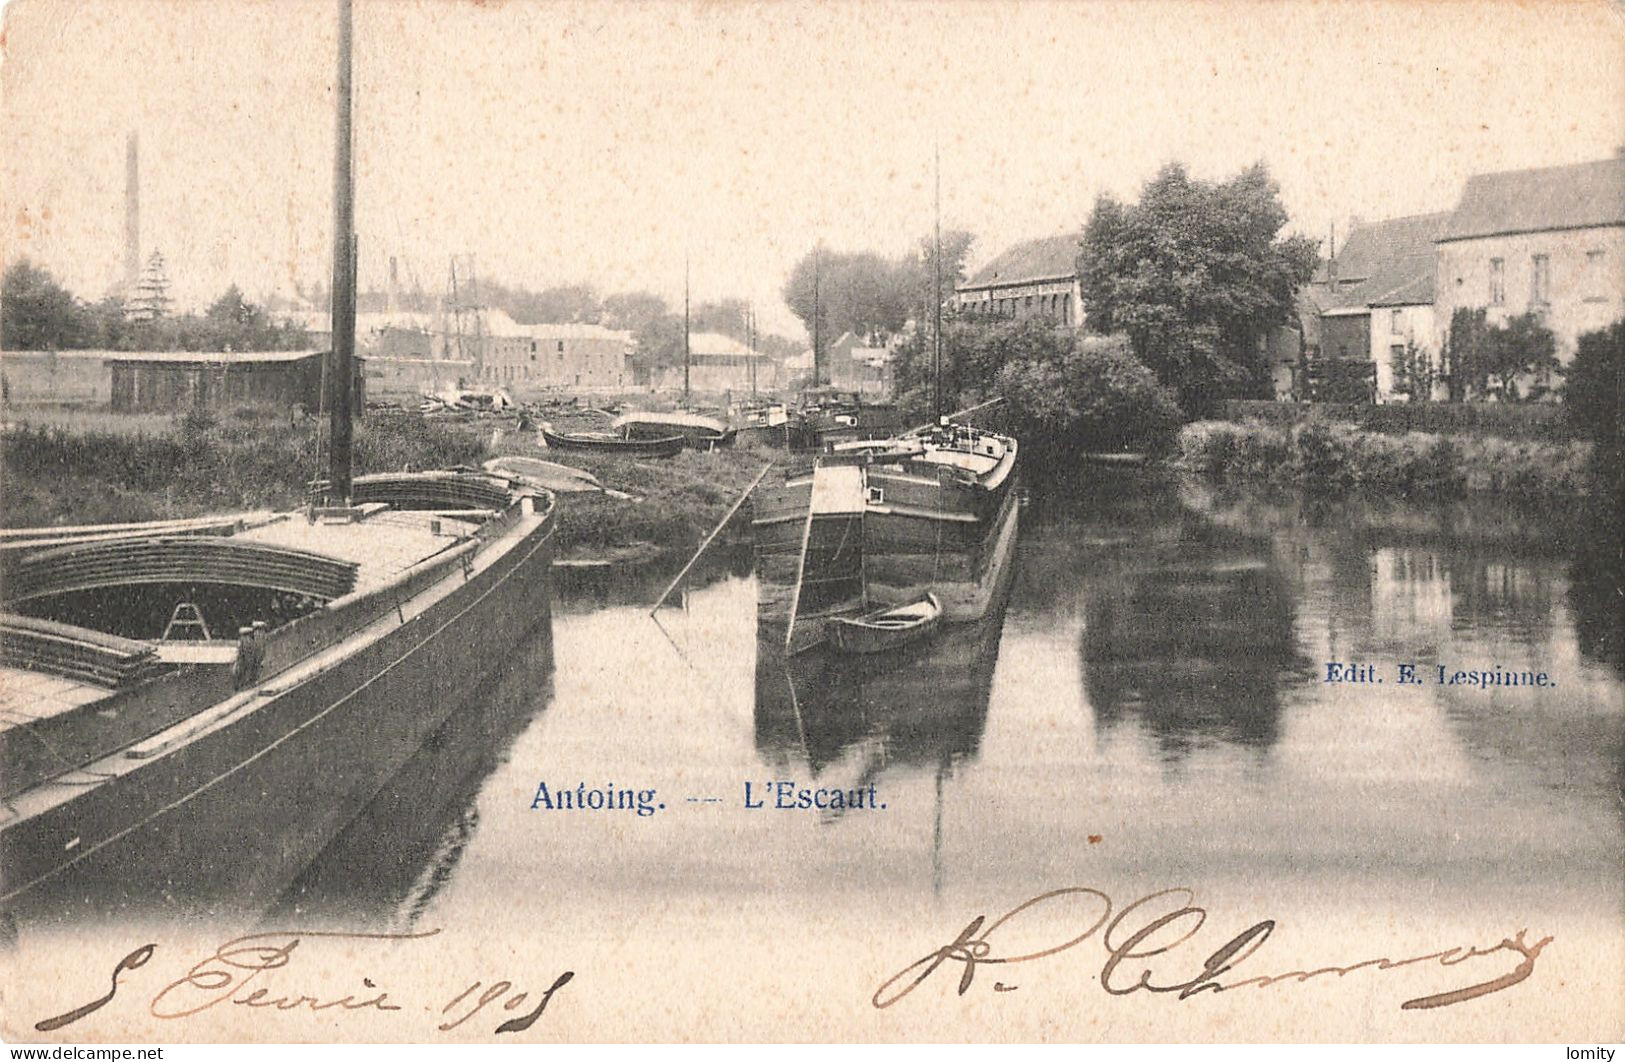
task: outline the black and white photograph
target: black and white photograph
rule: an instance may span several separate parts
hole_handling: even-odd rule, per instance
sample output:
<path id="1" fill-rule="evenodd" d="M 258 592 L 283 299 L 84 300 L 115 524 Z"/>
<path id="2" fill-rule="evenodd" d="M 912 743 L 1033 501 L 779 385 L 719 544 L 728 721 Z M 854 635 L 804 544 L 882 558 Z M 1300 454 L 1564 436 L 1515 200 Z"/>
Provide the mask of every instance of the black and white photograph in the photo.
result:
<path id="1" fill-rule="evenodd" d="M 1618 2 L 1036 2 L 1032 0 L 11 0 L 0 41 L 0 1040 L 46 1045 L 647 1043 L 1546 1044 L 1550 1056 L 1611 1062 L 1625 1024 L 1625 8 Z"/>

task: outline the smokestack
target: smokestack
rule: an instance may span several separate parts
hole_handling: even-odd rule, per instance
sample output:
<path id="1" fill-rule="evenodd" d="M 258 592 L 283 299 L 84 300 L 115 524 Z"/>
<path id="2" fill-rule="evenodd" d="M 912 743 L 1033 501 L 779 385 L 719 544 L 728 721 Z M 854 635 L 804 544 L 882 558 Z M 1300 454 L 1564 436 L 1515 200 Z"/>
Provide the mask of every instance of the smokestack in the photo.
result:
<path id="1" fill-rule="evenodd" d="M 396 256 L 390 256 L 388 262 L 388 278 L 387 309 L 390 314 L 396 314 L 400 311 L 399 298 L 399 289 L 397 260 Z"/>
<path id="2" fill-rule="evenodd" d="M 138 286 L 141 272 L 139 202 L 139 138 L 137 132 L 130 132 L 127 138 L 126 167 L 126 225 L 125 238 L 124 281 L 126 297 L 133 294 Z"/>

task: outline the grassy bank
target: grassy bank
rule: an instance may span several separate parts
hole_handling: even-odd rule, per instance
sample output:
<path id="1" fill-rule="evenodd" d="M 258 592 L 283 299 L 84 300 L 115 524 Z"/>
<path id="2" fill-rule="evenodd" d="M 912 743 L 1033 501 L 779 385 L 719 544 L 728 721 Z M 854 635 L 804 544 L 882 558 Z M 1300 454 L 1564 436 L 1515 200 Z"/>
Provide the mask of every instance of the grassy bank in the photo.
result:
<path id="1" fill-rule="evenodd" d="M 314 422 L 247 407 L 213 421 L 189 418 L 139 420 L 110 414 L 104 422 L 94 413 L 11 419 L 0 443 L 4 474 L 3 523 L 13 527 L 175 518 L 246 509 L 289 508 L 302 504 L 306 481 L 324 473 Z M 354 467 L 358 473 L 439 467 L 481 460 L 485 448 L 476 436 L 445 431 L 416 418 L 365 418 L 356 427 Z"/>
<path id="2" fill-rule="evenodd" d="M 306 481 L 325 473 L 315 421 L 245 406 L 212 419 L 133 416 L 94 411 L 10 410 L 0 447 L 4 475 L 0 522 L 9 527 L 138 521 L 267 508 L 284 510 L 302 504 Z M 711 454 L 688 451 L 671 460 L 641 461 L 624 457 L 555 453 L 537 447 L 530 436 L 507 432 L 492 451 L 492 421 L 427 420 L 414 416 L 369 416 L 356 422 L 354 467 L 357 474 L 479 464 L 495 452 L 529 455 L 587 470 L 607 486 L 639 497 L 635 502 L 582 493 L 561 496 L 559 527 L 560 552 L 585 557 L 641 546 L 643 555 L 685 553 L 695 548 L 766 462 L 758 454 L 725 449 Z"/>
<path id="3" fill-rule="evenodd" d="M 662 553 L 687 553 L 693 550 L 758 474 L 768 458 L 758 452 L 724 449 L 709 453 L 686 450 L 670 460 L 640 460 L 620 456 L 550 451 L 536 447 L 527 437 L 510 436 L 498 444 L 497 452 L 535 457 L 589 471 L 605 486 L 640 498 L 634 503 L 588 492 L 564 495 L 558 525 L 560 555 L 580 556 L 650 543 Z"/>
<path id="4" fill-rule="evenodd" d="M 1360 489 L 1402 496 L 1449 496 L 1469 492 L 1495 492 L 1528 499 L 1583 496 L 1591 489 L 1590 443 L 1501 438 L 1487 435 L 1457 436 L 1415 432 L 1395 434 L 1368 432 L 1347 424 L 1310 422 L 1289 429 L 1256 422 L 1199 421 L 1186 426 L 1179 435 L 1176 461 L 1182 468 L 1218 479 L 1259 480 L 1330 492 Z"/>

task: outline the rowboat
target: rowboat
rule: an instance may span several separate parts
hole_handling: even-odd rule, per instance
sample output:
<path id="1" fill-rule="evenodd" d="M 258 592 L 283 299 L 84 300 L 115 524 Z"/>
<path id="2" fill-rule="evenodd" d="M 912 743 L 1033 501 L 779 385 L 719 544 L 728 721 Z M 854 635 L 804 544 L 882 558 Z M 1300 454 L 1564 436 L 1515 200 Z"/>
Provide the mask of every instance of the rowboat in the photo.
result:
<path id="1" fill-rule="evenodd" d="M 1109 467 L 1138 467 L 1144 465 L 1148 459 L 1148 454 L 1141 452 L 1086 452 L 1081 455 L 1082 461 L 1088 464 Z"/>
<path id="2" fill-rule="evenodd" d="M 545 425 L 540 429 L 543 440 L 550 449 L 607 453 L 650 458 L 672 458 L 685 447 L 685 437 L 679 434 L 650 438 L 631 437 L 607 432 L 584 432 L 556 433 Z"/>
<path id="3" fill-rule="evenodd" d="M 674 434 L 680 436 L 688 447 L 698 449 L 709 449 L 719 446 L 731 446 L 737 431 L 716 418 L 693 413 L 636 411 L 622 414 L 612 422 L 612 428 L 633 439 L 668 438 Z"/>
<path id="4" fill-rule="evenodd" d="M 855 617 L 839 617 L 826 622 L 825 633 L 833 648 L 840 652 L 862 654 L 880 653 L 910 645 L 930 637 L 941 624 L 943 616 L 942 605 L 935 595 L 928 593 L 918 600 L 902 605 L 884 606 Z"/>

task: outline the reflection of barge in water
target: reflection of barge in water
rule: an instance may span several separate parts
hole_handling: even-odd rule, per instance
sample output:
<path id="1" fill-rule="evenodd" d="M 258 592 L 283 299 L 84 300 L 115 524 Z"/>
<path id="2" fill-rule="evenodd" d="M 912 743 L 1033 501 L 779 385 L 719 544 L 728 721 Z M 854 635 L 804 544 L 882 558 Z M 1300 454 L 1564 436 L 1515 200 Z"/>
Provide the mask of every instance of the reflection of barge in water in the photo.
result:
<path id="1" fill-rule="evenodd" d="M 300 513 L 274 518 L 251 528 L 214 528 L 207 550 L 231 561 L 248 587 L 219 582 L 230 565 L 179 580 L 167 558 L 186 546 L 186 537 L 122 531 L 120 542 L 146 543 L 150 559 L 60 585 L 82 604 L 93 577 L 104 595 L 138 583 L 190 599 L 211 578 L 216 599 L 263 603 L 267 590 L 304 596 L 309 612 L 238 641 L 151 642 L 151 672 L 111 689 L 76 672 L 71 659 L 4 670 L 8 720 L 0 739 L 6 817 L 0 828 L 4 906 L 94 913 L 132 906 L 263 908 L 421 746 L 499 658 L 546 614 L 553 530 L 552 496 L 481 474 L 433 473 L 357 479 L 353 523 L 308 523 Z M 60 575 L 65 556 L 105 547 L 76 540 L 37 551 L 15 543 L 8 593 L 26 587 L 30 596 L 7 604 L 49 618 L 56 595 L 50 583 L 29 583 L 28 573 L 48 567 Z M 295 567 L 274 569 L 263 562 L 271 552 L 346 583 L 342 592 L 323 591 Z M 102 614 L 117 615 L 122 598 L 109 597 Z"/>
<path id="2" fill-rule="evenodd" d="M 781 652 L 782 626 L 760 611 L 756 672 L 756 740 L 758 748 L 786 766 L 802 760 L 815 777 L 861 746 L 870 746 L 862 772 L 864 785 L 888 766 L 939 768 L 976 755 L 980 746 L 1014 572 L 1014 533 L 1002 539 L 1004 555 L 988 569 L 995 574 L 987 586 L 987 606 L 976 620 L 944 625 L 932 639 L 885 655 L 853 658 L 822 645 L 791 656 Z"/>

